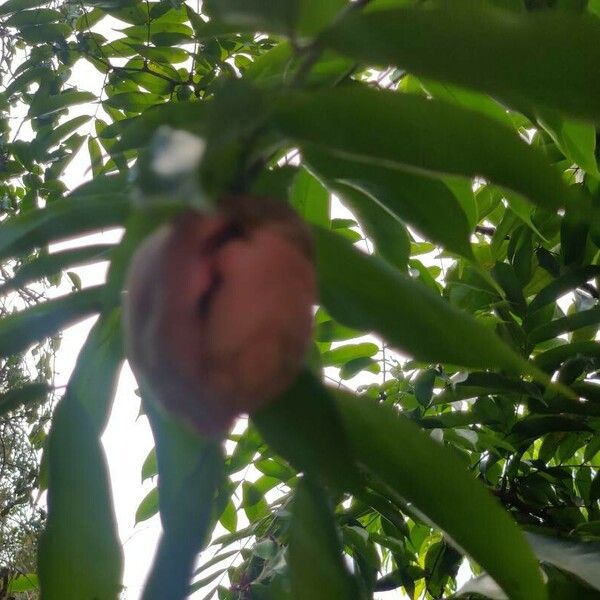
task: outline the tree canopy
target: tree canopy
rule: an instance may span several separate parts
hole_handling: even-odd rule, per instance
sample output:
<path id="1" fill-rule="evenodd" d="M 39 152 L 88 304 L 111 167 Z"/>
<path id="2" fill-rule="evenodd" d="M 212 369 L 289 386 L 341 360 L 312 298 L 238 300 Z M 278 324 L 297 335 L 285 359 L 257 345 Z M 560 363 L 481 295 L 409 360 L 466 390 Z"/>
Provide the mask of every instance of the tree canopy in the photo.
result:
<path id="1" fill-rule="evenodd" d="M 596 0 L 278 0 L 206 0 L 196 5 L 174 0 L 6 0 L 0 7 L 0 231 L 1 293 L 10 309 L 0 312 L 0 368 L 31 362 L 32 350 L 84 317 L 98 314 L 47 432 L 45 423 L 35 431 L 43 452 L 42 468 L 23 490 L 47 490 L 48 514 L 40 540 L 35 575 L 6 578 L 7 594 L 40 588 L 44 600 L 116 600 L 121 593 L 123 558 L 115 524 L 106 463 L 100 442 L 124 358 L 121 325 L 121 293 L 130 259 L 146 236 L 183 209 L 212 210 L 224 194 L 246 194 L 287 200 L 313 229 L 320 296 L 312 350 L 301 376 L 283 396 L 231 432 L 225 445 L 200 438 L 156 407 L 148 389 L 139 392 L 157 444 L 142 467 L 142 479 L 157 478 L 157 485 L 138 508 L 138 523 L 160 512 L 164 532 L 142 598 L 179 600 L 197 591 L 207 600 L 362 599 L 395 589 L 412 598 L 484 597 L 534 600 L 600 597 L 600 415 L 599 360 L 600 197 L 596 124 L 600 121 L 600 2 Z M 0 412 L 38 405 L 42 378 L 1 380 Z M 124 229 L 122 241 L 49 252 L 53 243 L 114 227 Z M 110 260 L 106 283 L 84 288 L 71 268 Z M 64 174 L 74 159 L 84 156 L 90 168 L 84 183 L 70 190 Z M 23 290 L 54 285 L 69 276 L 73 291 L 23 300 Z M 456 579 L 461 564 L 469 567 L 474 577 L 460 589 Z M 339 201 L 349 216 L 331 210 Z"/>

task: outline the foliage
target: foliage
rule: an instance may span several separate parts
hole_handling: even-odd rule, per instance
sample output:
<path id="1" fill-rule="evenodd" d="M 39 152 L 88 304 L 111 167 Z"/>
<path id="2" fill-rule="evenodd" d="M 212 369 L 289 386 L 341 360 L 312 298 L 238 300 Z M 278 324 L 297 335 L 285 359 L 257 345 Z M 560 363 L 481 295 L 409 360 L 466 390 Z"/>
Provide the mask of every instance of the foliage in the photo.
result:
<path id="1" fill-rule="evenodd" d="M 6 358 L 85 316 L 99 313 L 54 420 L 45 452 L 48 465 L 48 520 L 37 563 L 44 599 L 117 598 L 122 564 L 100 441 L 122 360 L 119 298 L 128 262 L 138 244 L 152 229 L 186 205 L 206 210 L 225 192 L 244 192 L 287 198 L 314 228 L 321 304 L 316 315 L 314 347 L 303 374 L 285 396 L 230 433 L 225 454 L 156 410 L 149 391 L 141 390 L 158 446 L 143 465 L 143 478 L 159 476 L 159 486 L 139 505 L 138 521 L 160 512 L 165 533 L 143 598 L 178 598 L 199 589 L 206 599 L 365 598 L 400 587 L 410 598 L 477 597 L 526 599 L 598 597 L 600 518 L 599 299 L 600 246 L 597 136 L 600 44 L 600 4 L 595 0 L 489 1 L 346 0 L 205 0 L 202 9 L 176 1 L 102 0 L 56 3 L 43 0 L 8 0 L 0 8 L 4 48 L 0 182 L 4 219 L 0 225 L 0 258 L 21 266 L 0 292 L 110 257 L 107 283 L 44 302 L 0 318 L 0 348 Z M 47 254 L 50 243 L 112 226 L 124 226 L 125 236 L 119 245 Z M 64 172 L 79 151 L 89 154 L 90 181 L 69 192 Z M 78 69 L 96 70 L 103 80 L 101 90 L 88 88 Z M 478 576 L 457 591 L 457 573 L 464 563 Z M 350 212 L 349 218 L 330 217 L 333 194 Z M 195 553 L 208 544 L 210 549 L 193 570 Z"/>

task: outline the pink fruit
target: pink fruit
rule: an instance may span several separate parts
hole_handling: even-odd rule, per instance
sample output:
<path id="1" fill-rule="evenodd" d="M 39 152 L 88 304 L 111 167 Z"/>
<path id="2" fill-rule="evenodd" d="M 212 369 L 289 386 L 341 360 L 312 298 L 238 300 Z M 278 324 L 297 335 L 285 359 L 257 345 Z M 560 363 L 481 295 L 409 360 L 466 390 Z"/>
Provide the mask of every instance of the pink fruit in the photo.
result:
<path id="1" fill-rule="evenodd" d="M 209 215 L 187 212 L 149 236 L 136 253 L 128 275 L 124 309 L 127 352 L 133 370 L 140 382 L 149 386 L 155 398 L 167 409 L 201 433 L 213 436 L 222 435 L 238 415 L 256 411 L 286 389 L 301 369 L 310 342 L 316 291 L 310 232 L 292 209 L 282 202 L 250 197 L 230 197 L 223 200 L 220 213 Z"/>

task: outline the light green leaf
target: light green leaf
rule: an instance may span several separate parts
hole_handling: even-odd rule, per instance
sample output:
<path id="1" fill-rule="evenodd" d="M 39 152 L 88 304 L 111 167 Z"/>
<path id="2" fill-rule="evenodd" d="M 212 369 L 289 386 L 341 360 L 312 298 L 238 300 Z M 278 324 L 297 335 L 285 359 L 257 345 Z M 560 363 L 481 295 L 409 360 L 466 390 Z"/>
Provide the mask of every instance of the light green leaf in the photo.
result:
<path id="1" fill-rule="evenodd" d="M 600 174 L 595 153 L 596 147 L 596 129 L 592 124 L 584 122 L 567 119 L 561 116 L 557 111 L 546 110 L 538 112 L 537 120 L 551 136 L 553 140 L 566 157 L 593 177 L 600 178 Z"/>
<path id="2" fill-rule="evenodd" d="M 136 509 L 135 518 L 135 524 L 148 520 L 159 512 L 159 494 L 158 487 L 155 487 L 144 497 Z"/>
<path id="3" fill-rule="evenodd" d="M 329 227 L 330 215 L 330 198 L 329 193 L 317 179 L 305 168 L 301 168 L 298 172 L 294 179 L 290 193 L 290 202 L 302 217 L 308 222 L 325 228 Z"/>

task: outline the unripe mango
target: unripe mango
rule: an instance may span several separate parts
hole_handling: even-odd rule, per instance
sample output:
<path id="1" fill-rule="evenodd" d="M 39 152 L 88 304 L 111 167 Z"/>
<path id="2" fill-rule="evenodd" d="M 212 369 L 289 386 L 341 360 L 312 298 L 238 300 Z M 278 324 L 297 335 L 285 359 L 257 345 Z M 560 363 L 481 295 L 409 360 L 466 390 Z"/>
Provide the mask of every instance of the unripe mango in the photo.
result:
<path id="1" fill-rule="evenodd" d="M 308 228 L 286 203 L 244 196 L 224 198 L 219 213 L 206 215 L 188 211 L 150 235 L 136 253 L 128 274 L 124 304 L 126 349 L 131 366 L 139 381 L 149 386 L 155 399 L 169 411 L 201 433 L 215 437 L 222 435 L 238 415 L 256 411 L 286 389 L 301 369 L 310 342 L 316 289 L 311 237 Z"/>

